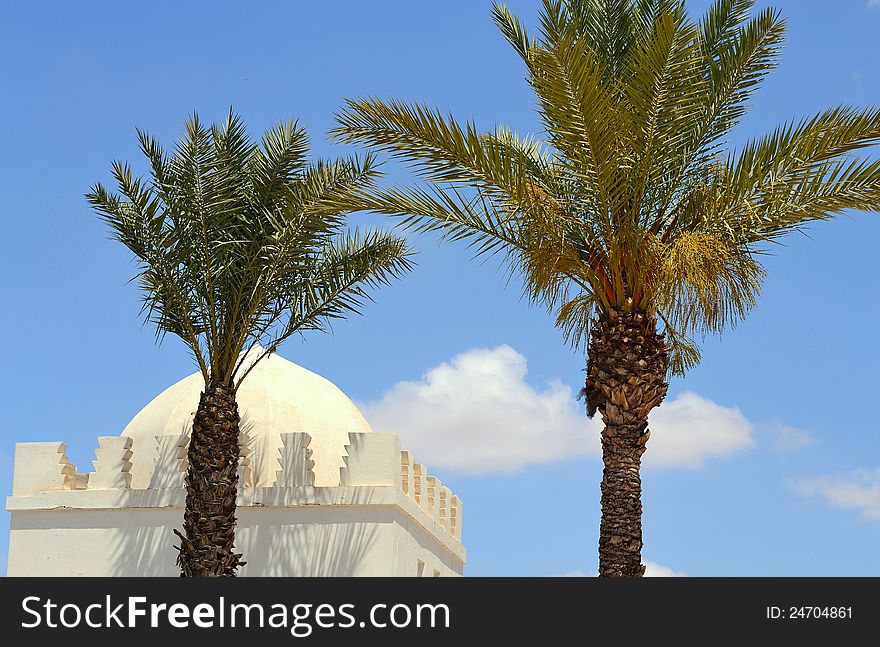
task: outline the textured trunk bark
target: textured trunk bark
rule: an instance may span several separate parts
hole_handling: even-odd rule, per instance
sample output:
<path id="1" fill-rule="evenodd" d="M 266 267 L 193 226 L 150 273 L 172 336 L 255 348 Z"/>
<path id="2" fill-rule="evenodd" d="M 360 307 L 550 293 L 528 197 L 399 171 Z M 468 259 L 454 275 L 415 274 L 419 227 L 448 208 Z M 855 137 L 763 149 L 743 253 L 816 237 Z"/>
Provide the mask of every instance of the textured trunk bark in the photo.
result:
<path id="1" fill-rule="evenodd" d="M 599 543 L 599 576 L 604 577 L 640 577 L 645 573 L 641 561 L 642 535 L 642 517 L 640 463 L 649 436 L 648 413 L 662 402 L 667 390 L 665 379 L 668 363 L 668 356 L 663 337 L 657 333 L 655 320 L 642 312 L 613 311 L 602 315 L 592 326 L 587 368 L 586 394 L 588 415 L 601 414 L 605 425 L 602 435 L 604 469 L 601 487 L 601 517 Z"/>
<path id="2" fill-rule="evenodd" d="M 195 415 L 188 450 L 188 468 L 185 481 L 187 492 L 183 534 L 175 530 L 180 542 L 178 561 L 182 577 L 234 577 L 239 566 L 245 563 L 234 551 L 234 538 L 239 455 L 239 416 L 233 388 L 220 382 L 212 382 L 202 394 Z"/>

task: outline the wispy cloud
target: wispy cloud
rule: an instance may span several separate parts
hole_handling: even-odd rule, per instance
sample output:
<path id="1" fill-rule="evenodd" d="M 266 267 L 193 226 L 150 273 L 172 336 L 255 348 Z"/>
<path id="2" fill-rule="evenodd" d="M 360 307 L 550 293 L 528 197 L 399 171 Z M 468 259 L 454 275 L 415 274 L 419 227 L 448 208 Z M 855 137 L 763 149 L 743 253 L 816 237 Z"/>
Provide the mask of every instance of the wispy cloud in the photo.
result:
<path id="1" fill-rule="evenodd" d="M 686 577 L 687 575 L 683 572 L 672 570 L 674 569 L 649 561 L 644 562 L 646 569 L 645 576 L 652 577 Z"/>
<path id="2" fill-rule="evenodd" d="M 816 443 L 817 439 L 814 435 L 807 431 L 787 425 L 777 421 L 775 421 L 767 426 L 767 430 L 770 434 L 772 447 L 775 450 L 781 452 L 790 452 Z"/>
<path id="3" fill-rule="evenodd" d="M 672 568 L 658 564 L 654 562 L 645 560 L 644 564 L 646 568 L 645 577 L 688 577 L 685 573 L 673 570 Z M 565 573 L 561 577 L 595 577 L 597 574 L 591 574 L 581 571 L 574 571 Z"/>
<path id="4" fill-rule="evenodd" d="M 571 388 L 556 379 L 539 389 L 527 382 L 528 367 L 526 358 L 508 345 L 490 349 L 473 349 L 428 370 L 420 380 L 398 382 L 377 401 L 359 405 L 374 430 L 398 433 L 404 446 L 428 466 L 475 474 L 512 473 L 528 465 L 601 454 L 599 438 L 603 426 L 599 416 L 588 421 Z M 754 446 L 753 426 L 738 409 L 724 406 L 687 391 L 653 411 L 650 422 L 652 434 L 645 457 L 646 466 L 665 468 L 695 468 L 712 459 L 731 455 Z"/>
<path id="5" fill-rule="evenodd" d="M 804 495 L 818 495 L 825 499 L 833 506 L 846 509 L 854 509 L 860 511 L 864 518 L 873 521 L 880 521 L 880 467 L 869 469 L 858 469 L 842 474 L 811 477 L 801 479 L 794 483 L 794 489 Z"/>
<path id="6" fill-rule="evenodd" d="M 876 8 L 880 7 L 880 0 L 868 0 L 866 7 L 867 8 L 869 9 Z"/>

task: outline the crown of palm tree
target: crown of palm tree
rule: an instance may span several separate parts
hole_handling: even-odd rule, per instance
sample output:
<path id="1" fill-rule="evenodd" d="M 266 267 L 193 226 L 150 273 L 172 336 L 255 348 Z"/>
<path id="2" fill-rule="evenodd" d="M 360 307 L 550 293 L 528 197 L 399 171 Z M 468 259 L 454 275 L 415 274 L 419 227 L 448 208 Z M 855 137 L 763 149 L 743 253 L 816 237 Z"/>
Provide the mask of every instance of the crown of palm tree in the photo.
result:
<path id="1" fill-rule="evenodd" d="M 852 154 L 880 140 L 880 110 L 840 106 L 783 126 L 734 150 L 727 149 L 728 135 L 741 119 L 756 88 L 777 63 L 786 28 L 778 11 L 768 8 L 750 18 L 754 0 L 718 0 L 699 22 L 689 20 L 683 0 L 544 0 L 536 37 L 504 6 L 493 7 L 497 26 L 525 63 L 530 84 L 536 94 L 545 140 L 520 136 L 501 126 L 490 133 L 420 104 L 372 98 L 348 101 L 333 132 L 337 139 L 383 149 L 414 166 L 424 183 L 416 187 L 358 192 L 363 205 L 375 211 L 402 217 L 406 226 L 474 244 L 479 255 L 503 250 L 525 277 L 528 295 L 554 311 L 559 325 L 573 345 L 584 343 L 594 314 L 616 310 L 644 312 L 662 321 L 671 350 L 671 371 L 681 374 L 700 360 L 693 336 L 718 332 L 740 320 L 754 306 L 765 273 L 757 257 L 767 249 L 765 244 L 814 220 L 827 218 L 848 209 L 880 211 L 880 161 Z"/>
<path id="2" fill-rule="evenodd" d="M 265 346 L 257 361 L 294 333 L 328 328 L 331 320 L 358 311 L 371 288 L 387 282 L 411 268 L 410 251 L 403 239 L 375 229 L 364 233 L 345 231 L 346 208 L 355 192 L 367 189 L 379 175 L 372 156 L 309 163 L 307 134 L 294 122 L 283 123 L 265 133 L 260 146 L 251 141 L 240 118 L 231 111 L 224 124 L 205 127 L 194 114 L 172 155 L 165 152 L 156 140 L 139 130 L 140 147 L 150 163 L 150 180 L 135 178 L 128 163 L 115 162 L 112 171 L 121 193 L 112 193 L 98 183 L 86 197 L 112 229 L 114 237 L 128 247 L 137 259 L 146 318 L 156 324 L 159 337 L 169 332 L 179 336 L 192 351 L 207 383 L 214 380 L 237 387 L 256 363 L 252 355 L 245 364 L 245 351 Z"/>

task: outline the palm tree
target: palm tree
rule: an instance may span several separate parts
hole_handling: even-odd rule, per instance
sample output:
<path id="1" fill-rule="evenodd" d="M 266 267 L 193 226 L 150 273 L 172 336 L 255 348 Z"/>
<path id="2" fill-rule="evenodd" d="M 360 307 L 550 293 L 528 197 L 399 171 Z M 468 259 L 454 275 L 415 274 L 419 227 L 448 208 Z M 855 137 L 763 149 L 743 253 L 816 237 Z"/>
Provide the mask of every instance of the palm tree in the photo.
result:
<path id="1" fill-rule="evenodd" d="M 168 332 L 178 336 L 190 350 L 204 378 L 205 387 L 196 410 L 188 450 L 187 492 L 183 534 L 174 530 L 180 540 L 178 562 L 182 576 L 234 576 L 242 561 L 234 546 L 240 420 L 235 393 L 254 366 L 294 333 L 327 329 L 331 320 L 358 312 L 370 289 L 387 283 L 410 268 L 410 251 L 402 239 L 377 230 L 364 233 L 344 231 L 346 207 L 355 191 L 369 187 L 378 175 L 373 156 L 309 163 L 307 132 L 295 123 L 283 123 L 265 133 L 260 146 L 251 141 L 240 118 L 231 111 L 224 124 L 205 127 L 194 114 L 171 155 L 154 139 L 138 130 L 140 146 L 150 164 L 150 179 L 135 178 L 128 163 L 114 162 L 112 169 L 120 193 L 112 193 L 98 183 L 86 197 L 110 228 L 114 237 L 133 253 L 138 263 L 145 318 L 155 324 L 160 340 Z"/>
<path id="2" fill-rule="evenodd" d="M 536 37 L 504 6 L 494 5 L 494 21 L 526 66 L 528 82 L 535 93 L 544 139 L 520 136 L 501 126 L 489 132 L 421 104 L 371 98 L 348 101 L 333 132 L 336 139 L 381 149 L 412 166 L 423 181 L 412 188 L 366 190 L 361 201 L 374 211 L 400 217 L 414 231 L 438 231 L 448 240 L 468 240 L 480 255 L 499 251 L 523 276 L 529 298 L 549 308 L 570 344 L 588 350 L 585 396 L 588 416 L 599 412 L 604 422 L 599 569 L 601 576 L 642 576 L 641 461 L 649 435 L 648 414 L 664 400 L 669 375 L 682 375 L 701 359 L 695 338 L 718 332 L 742 319 L 755 304 L 764 274 L 759 258 L 778 237 L 848 209 L 880 210 L 880 163 L 853 153 L 880 140 L 880 110 L 841 106 L 785 125 L 734 150 L 727 137 L 741 119 L 758 84 L 776 66 L 786 27 L 778 11 L 770 8 L 752 16 L 753 0 L 716 0 L 702 20 L 689 20 L 683 0 L 543 0 Z"/>

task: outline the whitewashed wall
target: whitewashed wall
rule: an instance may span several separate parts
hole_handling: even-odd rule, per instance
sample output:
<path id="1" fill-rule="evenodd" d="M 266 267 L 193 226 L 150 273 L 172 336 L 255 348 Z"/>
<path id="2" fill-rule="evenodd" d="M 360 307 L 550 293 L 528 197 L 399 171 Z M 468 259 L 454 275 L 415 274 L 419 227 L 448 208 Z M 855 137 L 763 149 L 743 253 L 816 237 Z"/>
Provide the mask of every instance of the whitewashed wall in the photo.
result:
<path id="1" fill-rule="evenodd" d="M 249 487 L 248 458 L 241 468 L 236 546 L 248 563 L 241 569 L 242 576 L 461 576 L 466 555 L 461 542 L 461 502 L 406 452 L 401 452 L 396 435 L 372 433 L 350 433 L 338 487 L 315 487 L 308 433 L 283 434 L 275 484 L 271 487 Z M 6 500 L 11 519 L 8 572 L 12 576 L 177 576 L 174 528 L 182 526 L 186 436 L 157 436 L 154 464 L 145 488 L 131 489 L 131 441 L 124 437 L 100 437 L 94 473 L 80 473 L 67 461 L 64 443 L 20 443 L 16 448 L 13 495 Z"/>

